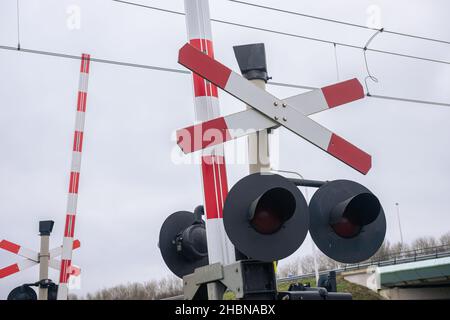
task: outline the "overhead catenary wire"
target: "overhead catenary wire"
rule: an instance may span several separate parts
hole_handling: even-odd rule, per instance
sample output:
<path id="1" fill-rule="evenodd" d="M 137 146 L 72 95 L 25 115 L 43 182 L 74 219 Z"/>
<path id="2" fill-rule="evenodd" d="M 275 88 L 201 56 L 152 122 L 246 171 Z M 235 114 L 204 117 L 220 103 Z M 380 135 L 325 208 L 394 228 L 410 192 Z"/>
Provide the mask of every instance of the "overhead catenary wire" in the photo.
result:
<path id="1" fill-rule="evenodd" d="M 338 60 L 337 49 L 337 45 L 335 44 L 333 45 L 334 51 L 335 65 L 336 71 L 336 75 L 337 81 L 340 81 L 339 65 Z"/>
<path id="2" fill-rule="evenodd" d="M 421 104 L 435 105 L 436 106 L 450 107 L 450 103 L 446 103 L 430 101 L 414 99 L 396 97 L 380 95 L 371 94 L 367 94 L 368 97 L 373 98 L 381 99 L 398 101 L 405 102 Z"/>
<path id="3" fill-rule="evenodd" d="M 237 23 L 225 20 L 211 18 L 210 20 L 213 22 L 224 24 L 260 31 L 296 38 L 318 42 L 330 44 L 335 44 L 340 46 L 345 47 L 362 50 L 365 48 L 363 47 L 346 43 L 312 37 L 270 29 L 266 28 L 258 27 L 246 24 Z M 430 62 L 443 64 L 450 65 L 450 61 L 429 58 L 395 52 L 385 50 L 373 49 L 369 48 L 367 51 L 396 56 L 406 58 L 425 61 Z M 120 3 L 144 8 L 174 14 L 181 15 L 185 13 L 172 10 L 165 9 L 127 1 L 119 0 L 111 0 L 111 1 Z"/>
<path id="4" fill-rule="evenodd" d="M 20 50 L 20 13 L 19 0 L 16 0 L 16 13 L 17 31 L 17 49 Z"/>
<path id="5" fill-rule="evenodd" d="M 370 44 L 378 34 L 382 33 L 384 31 L 383 27 L 382 29 L 376 31 L 369 39 L 365 45 L 363 51 L 364 60 L 367 73 L 367 75 L 364 80 L 366 88 L 367 93 L 369 94 L 369 89 L 367 81 L 369 79 L 374 82 L 377 83 L 378 83 L 378 78 L 377 78 L 371 73 L 369 68 L 367 56 L 366 51 L 367 51 Z"/>
<path id="6" fill-rule="evenodd" d="M 153 65 L 140 64 L 115 60 L 98 58 L 91 57 L 90 60 L 94 62 L 115 65 L 119 66 L 137 68 L 157 71 L 184 74 L 191 74 L 190 71 L 180 69 L 164 67 Z M 81 60 L 80 56 L 62 53 L 47 51 L 23 48 L 19 51 L 16 47 L 0 45 L 0 50 L 5 50 L 22 53 L 26 53 L 69 59 Z M 367 96 L 371 98 L 375 98 L 415 103 L 419 103 L 439 106 L 450 107 L 450 103 L 436 102 L 437 101 L 420 100 L 405 98 L 388 96 L 368 94 Z M 275 86 L 294 88 L 298 89 L 311 90 L 318 89 L 318 87 L 277 82 L 269 81 L 267 84 Z"/>
<path id="7" fill-rule="evenodd" d="M 364 25 L 349 22 L 328 18 L 321 17 L 294 11 L 287 10 L 263 5 L 237 0 L 228 0 L 228 1 L 244 5 L 251 6 L 273 11 L 304 17 L 338 24 L 370 30 L 378 30 L 378 28 L 375 28 Z M 429 41 L 446 44 L 450 44 L 450 41 L 438 39 L 406 33 L 389 30 L 384 29 L 385 33 L 406 37 Z"/>
<path id="8" fill-rule="evenodd" d="M 149 69 L 159 71 L 173 72 L 175 73 L 190 74 L 191 72 L 186 70 L 171 68 L 162 67 L 150 65 L 139 64 L 133 63 L 114 60 L 106 59 L 95 58 L 91 57 L 89 61 L 94 62 L 130 67 L 145 69 Z M 25 48 L 21 48 L 20 52 L 36 54 L 57 57 L 69 59 L 81 60 L 80 56 L 62 53 L 53 52 L 40 50 L 29 49 Z M 0 45 L 0 49 L 13 51 L 17 51 L 17 48 L 9 46 Z"/>

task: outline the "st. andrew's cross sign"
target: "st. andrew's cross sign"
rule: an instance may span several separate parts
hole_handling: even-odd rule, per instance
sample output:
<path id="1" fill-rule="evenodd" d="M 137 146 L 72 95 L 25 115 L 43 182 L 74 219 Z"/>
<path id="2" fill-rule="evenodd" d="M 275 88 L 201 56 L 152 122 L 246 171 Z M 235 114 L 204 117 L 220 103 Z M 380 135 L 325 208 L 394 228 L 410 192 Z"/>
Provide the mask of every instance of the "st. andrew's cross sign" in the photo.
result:
<path id="1" fill-rule="evenodd" d="M 336 134 L 309 118 L 308 115 L 322 111 L 360 99 L 364 98 L 364 92 L 361 84 L 357 79 L 353 79 L 301 94 L 282 100 L 259 88 L 243 77 L 189 44 L 185 44 L 179 51 L 179 63 L 222 89 L 238 99 L 254 108 L 211 120 L 192 126 L 177 131 L 177 142 L 184 153 L 188 153 L 199 150 L 261 130 L 279 126 L 283 126 L 363 174 L 367 173 L 371 167 L 371 156 Z"/>

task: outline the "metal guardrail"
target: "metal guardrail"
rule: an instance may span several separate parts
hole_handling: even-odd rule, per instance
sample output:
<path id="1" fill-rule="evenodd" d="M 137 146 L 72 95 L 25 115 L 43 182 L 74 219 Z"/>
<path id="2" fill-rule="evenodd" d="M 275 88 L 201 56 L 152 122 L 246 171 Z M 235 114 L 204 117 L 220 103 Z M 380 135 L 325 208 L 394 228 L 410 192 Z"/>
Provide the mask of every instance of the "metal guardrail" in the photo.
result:
<path id="1" fill-rule="evenodd" d="M 184 300 L 184 295 L 177 295 L 179 296 L 174 296 L 161 299 L 162 300 Z"/>
<path id="2" fill-rule="evenodd" d="M 338 273 L 366 268 L 372 266 L 386 266 L 406 263 L 441 258 L 450 256 L 450 245 L 406 251 L 382 257 L 379 259 L 355 264 L 345 265 L 344 267 L 322 271 L 321 270 L 318 275 L 327 274 L 331 271 Z M 281 278 L 277 279 L 278 283 L 301 280 L 315 277 L 315 272 L 306 274 Z M 383 258 L 388 258 L 384 260 Z"/>

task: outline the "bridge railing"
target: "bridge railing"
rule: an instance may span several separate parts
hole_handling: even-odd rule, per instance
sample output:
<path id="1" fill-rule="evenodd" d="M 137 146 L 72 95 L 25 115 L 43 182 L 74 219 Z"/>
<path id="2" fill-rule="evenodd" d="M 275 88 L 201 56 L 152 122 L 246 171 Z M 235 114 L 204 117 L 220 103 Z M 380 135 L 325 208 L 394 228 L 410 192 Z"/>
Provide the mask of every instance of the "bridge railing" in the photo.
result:
<path id="1" fill-rule="evenodd" d="M 378 257 L 375 259 L 370 259 L 367 261 L 355 264 L 348 264 L 342 265 L 334 269 L 320 271 L 319 274 L 327 274 L 331 271 L 335 271 L 339 273 L 356 270 L 373 266 L 385 266 L 432 259 L 450 256 L 450 245 L 441 245 L 443 246 L 438 246 L 398 252 Z M 300 275 L 286 277 L 277 279 L 278 282 L 295 281 L 303 279 L 314 278 L 316 273 L 308 273 Z"/>

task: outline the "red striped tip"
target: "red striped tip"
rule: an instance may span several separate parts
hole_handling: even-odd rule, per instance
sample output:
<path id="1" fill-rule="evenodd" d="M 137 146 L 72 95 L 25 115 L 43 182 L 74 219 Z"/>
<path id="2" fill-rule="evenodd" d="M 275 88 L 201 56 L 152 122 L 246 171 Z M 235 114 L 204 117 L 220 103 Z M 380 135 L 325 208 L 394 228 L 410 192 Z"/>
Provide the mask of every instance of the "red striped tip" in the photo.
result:
<path id="1" fill-rule="evenodd" d="M 81 269 L 77 267 L 73 266 L 70 266 L 68 270 L 69 275 L 74 276 L 79 276 L 81 273 Z"/>
<path id="2" fill-rule="evenodd" d="M 195 38 L 196 39 L 191 39 L 189 40 L 189 44 L 193 46 L 195 48 L 203 52 L 212 58 L 214 58 L 213 44 L 211 40 L 207 39 Z"/>
<path id="3" fill-rule="evenodd" d="M 67 283 L 70 275 L 69 273 L 71 265 L 71 260 L 62 259 L 61 262 L 60 280 L 60 284 L 63 283 Z"/>
<path id="4" fill-rule="evenodd" d="M 73 172 L 73 170 L 70 174 L 69 192 L 69 193 L 76 194 L 78 193 L 79 179 L 80 172 Z"/>
<path id="5" fill-rule="evenodd" d="M 78 249 L 81 245 L 80 241 L 78 240 L 74 240 L 73 243 L 73 250 Z"/>
<path id="6" fill-rule="evenodd" d="M 4 268 L 0 269 L 0 279 L 8 276 L 15 273 L 20 272 L 19 267 L 17 263 L 12 265 L 11 265 Z"/>
<path id="7" fill-rule="evenodd" d="M 77 104 L 77 111 L 84 112 L 86 112 L 86 108 L 87 94 L 88 93 L 79 91 L 78 93 Z"/>
<path id="8" fill-rule="evenodd" d="M 203 53 L 191 45 L 187 43 L 179 50 L 178 62 L 182 65 L 206 79 L 221 88 L 224 89 L 231 73 L 231 70 L 219 62 L 213 59 L 207 55 Z"/>
<path id="9" fill-rule="evenodd" d="M 231 139 L 231 137 L 226 123 L 223 117 L 213 119 L 196 125 L 181 129 L 176 132 L 177 138 L 177 143 L 184 153 L 189 153 L 204 149 L 208 147 L 223 143 Z"/>
<path id="10" fill-rule="evenodd" d="M 371 160 L 371 156 L 357 147 L 352 144 L 344 139 L 333 133 L 328 147 L 327 152 L 350 166 L 363 174 L 367 174 L 370 169 L 372 165 Z"/>
<path id="11" fill-rule="evenodd" d="M 201 168 L 203 177 L 209 177 L 203 180 L 204 188 L 206 219 L 219 219 L 223 218 L 223 205 L 228 193 L 228 187 L 226 169 L 226 167 L 223 156 L 209 155 L 207 156 L 202 156 Z"/>
<path id="12" fill-rule="evenodd" d="M 16 254 L 18 253 L 21 247 L 21 246 L 6 240 L 2 240 L 1 242 L 0 240 L 0 248 L 10 252 Z"/>
<path id="13" fill-rule="evenodd" d="M 66 220 L 64 233 L 64 237 L 72 238 L 74 234 L 75 224 L 76 216 L 71 214 L 66 214 Z"/>
<path id="14" fill-rule="evenodd" d="M 354 79 L 349 80 L 338 83 L 325 87 L 321 89 L 323 93 L 329 108 L 331 108 L 351 102 L 365 97 L 364 91 L 362 86 L 358 79 L 354 78 Z"/>
<path id="15" fill-rule="evenodd" d="M 90 55 L 88 54 L 82 54 L 81 61 L 80 72 L 85 73 L 89 73 L 90 61 Z"/>
<path id="16" fill-rule="evenodd" d="M 78 152 L 82 152 L 83 136 L 83 132 L 81 131 L 75 131 L 74 133 L 73 150 L 74 151 Z"/>

